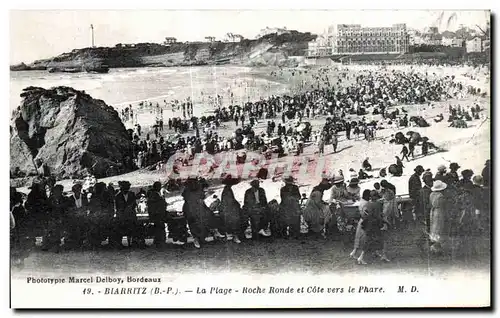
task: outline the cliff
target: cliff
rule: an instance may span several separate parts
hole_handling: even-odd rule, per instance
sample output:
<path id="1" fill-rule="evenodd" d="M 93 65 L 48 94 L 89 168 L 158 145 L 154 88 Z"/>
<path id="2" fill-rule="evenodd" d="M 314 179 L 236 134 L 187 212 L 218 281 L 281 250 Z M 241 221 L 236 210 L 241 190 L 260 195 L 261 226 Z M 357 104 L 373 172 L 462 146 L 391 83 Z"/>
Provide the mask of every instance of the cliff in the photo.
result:
<path id="1" fill-rule="evenodd" d="M 127 132 L 116 111 L 110 106 L 106 105 L 104 101 L 95 99 L 85 93 L 69 87 L 58 87 L 47 90 L 42 88 L 28 87 L 21 93 L 22 101 L 20 105 L 14 112 L 11 120 L 10 135 L 10 157 L 12 170 L 18 169 L 22 174 L 33 175 L 43 170 L 43 165 L 59 179 L 63 178 L 82 177 L 86 172 L 91 172 L 97 176 L 104 176 L 110 166 L 122 161 L 132 148 Z"/>
<path id="2" fill-rule="evenodd" d="M 307 43 L 315 39 L 316 35 L 294 31 L 280 35 L 270 34 L 255 40 L 244 39 L 240 42 L 225 43 L 221 42 L 210 43 L 206 42 L 175 43 L 168 45 L 152 43 L 142 43 L 130 45 L 119 44 L 114 47 L 101 47 L 77 49 L 49 59 L 38 60 L 30 64 L 11 65 L 11 70 L 27 70 L 55 68 L 59 69 L 82 68 L 82 66 L 92 64 L 106 65 L 111 68 L 133 67 L 206 65 L 207 64 L 226 63 L 248 65 L 256 65 L 272 63 L 272 65 L 286 65 L 288 56 L 306 55 Z"/>

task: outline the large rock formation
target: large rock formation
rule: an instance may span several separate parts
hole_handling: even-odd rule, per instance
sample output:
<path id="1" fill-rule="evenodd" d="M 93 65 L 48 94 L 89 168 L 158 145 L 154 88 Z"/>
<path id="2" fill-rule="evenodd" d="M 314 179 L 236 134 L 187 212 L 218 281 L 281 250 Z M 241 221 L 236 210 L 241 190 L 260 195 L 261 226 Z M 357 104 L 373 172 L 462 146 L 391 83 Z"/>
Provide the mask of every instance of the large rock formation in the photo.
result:
<path id="1" fill-rule="evenodd" d="M 69 87 L 58 87 L 47 90 L 42 88 L 28 87 L 21 94 L 22 100 L 21 105 L 14 111 L 10 129 L 11 165 L 11 172 L 18 167 L 21 172 L 30 175 L 45 171 L 61 179 L 71 177 L 80 177 L 88 172 L 100 177 L 105 176 L 110 166 L 120 164 L 125 156 L 129 155 L 132 148 L 127 132 L 116 111 L 101 100 L 94 99 L 87 94 Z"/>

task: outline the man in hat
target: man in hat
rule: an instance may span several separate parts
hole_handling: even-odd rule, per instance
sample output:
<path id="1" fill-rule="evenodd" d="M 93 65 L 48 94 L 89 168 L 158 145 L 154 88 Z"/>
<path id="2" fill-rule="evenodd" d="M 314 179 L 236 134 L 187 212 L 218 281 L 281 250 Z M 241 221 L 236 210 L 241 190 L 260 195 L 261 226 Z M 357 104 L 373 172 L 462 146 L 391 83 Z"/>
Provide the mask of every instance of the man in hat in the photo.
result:
<path id="1" fill-rule="evenodd" d="M 323 173 L 321 182 L 312 189 L 311 193 L 315 191 L 319 191 L 323 196 L 324 192 L 324 191 L 329 190 L 332 185 L 330 182 L 330 180 L 327 175 L 324 174 Z"/>
<path id="2" fill-rule="evenodd" d="M 259 179 L 255 179 L 250 182 L 251 188 L 247 189 L 244 196 L 244 202 L 243 209 L 245 217 L 243 217 L 244 223 L 247 223 L 249 218 L 251 224 L 252 234 L 252 238 L 256 239 L 260 236 L 268 237 L 269 235 L 265 232 L 265 228 L 267 228 L 268 218 L 268 212 L 267 199 L 266 194 L 264 189 L 260 187 L 260 183 Z"/>
<path id="3" fill-rule="evenodd" d="M 279 226 L 279 231 L 278 236 L 284 237 L 288 237 L 287 232 L 287 227 L 289 230 L 289 236 L 297 239 L 300 235 L 300 216 L 301 212 L 300 203 L 301 198 L 298 186 L 294 184 L 294 179 L 291 175 L 284 179 L 285 184 L 280 191 L 281 202 L 279 212 L 277 223 L 284 226 Z"/>
<path id="4" fill-rule="evenodd" d="M 73 185 L 72 190 L 72 194 L 69 198 L 70 208 L 66 221 L 66 230 L 69 234 L 69 243 L 76 247 L 80 247 L 83 245 L 83 241 L 87 232 L 87 219 L 88 203 L 88 199 L 86 195 L 82 194 L 82 185 L 79 181 Z"/>
<path id="5" fill-rule="evenodd" d="M 409 179 L 408 184 L 408 188 L 410 199 L 412 200 L 413 208 L 413 212 L 419 220 L 421 216 L 417 215 L 418 211 L 417 210 L 417 203 L 420 199 L 419 200 L 420 191 L 422 188 L 422 184 L 420 178 L 423 173 L 424 173 L 425 169 L 420 165 L 419 165 L 414 169 L 414 173 Z"/>
<path id="6" fill-rule="evenodd" d="M 437 168 L 437 172 L 435 176 L 434 175 L 434 180 L 439 180 L 445 182 L 446 180 L 446 166 L 441 164 Z"/>
<path id="7" fill-rule="evenodd" d="M 466 169 L 461 171 L 462 178 L 463 179 L 459 180 L 458 187 L 464 190 L 470 189 L 469 190 L 473 188 L 473 184 L 472 180 L 471 180 L 474 174 L 474 172 L 470 169 Z"/>
<path id="8" fill-rule="evenodd" d="M 149 216 L 150 222 L 154 223 L 153 228 L 154 242 L 155 246 L 159 247 L 163 247 L 166 242 L 165 222 L 166 216 L 166 202 L 164 198 L 160 195 L 161 187 L 161 183 L 157 181 L 153 184 L 152 188 L 149 192 L 147 198 L 147 208 Z"/>
<path id="9" fill-rule="evenodd" d="M 113 243 L 120 247 L 123 236 L 127 237 L 128 246 L 130 247 L 134 237 L 139 241 L 141 237 L 136 213 L 137 203 L 136 197 L 134 193 L 130 191 L 131 182 L 125 181 L 120 181 L 119 183 L 120 191 L 115 195 L 116 217 L 116 225 L 115 234 L 113 238 Z"/>
<path id="10" fill-rule="evenodd" d="M 446 173 L 445 183 L 455 185 L 457 185 L 459 181 L 458 173 L 457 172 L 460 167 L 457 163 L 453 162 L 455 163 L 451 163 L 449 167 L 450 169 L 450 171 L 447 175 Z"/>

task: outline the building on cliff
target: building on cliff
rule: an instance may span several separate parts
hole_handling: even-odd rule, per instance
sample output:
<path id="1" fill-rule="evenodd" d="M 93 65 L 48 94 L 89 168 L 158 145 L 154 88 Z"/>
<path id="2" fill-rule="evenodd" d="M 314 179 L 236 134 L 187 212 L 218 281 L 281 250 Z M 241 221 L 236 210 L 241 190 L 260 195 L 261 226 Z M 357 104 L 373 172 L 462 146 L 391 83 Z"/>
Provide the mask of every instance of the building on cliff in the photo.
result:
<path id="1" fill-rule="evenodd" d="M 270 34 L 277 34 L 278 36 L 283 34 L 290 33 L 290 32 L 286 27 L 280 28 L 273 28 L 267 27 L 265 28 L 260 30 L 259 34 L 256 36 L 256 40 L 257 39 Z"/>
<path id="2" fill-rule="evenodd" d="M 223 41 L 223 42 L 228 43 L 236 43 L 241 42 L 244 38 L 242 35 L 230 33 L 227 33 L 224 38 Z"/>
<path id="3" fill-rule="evenodd" d="M 177 43 L 177 39 L 174 37 L 166 37 L 164 41 L 164 44 L 167 45 L 173 44 Z"/>

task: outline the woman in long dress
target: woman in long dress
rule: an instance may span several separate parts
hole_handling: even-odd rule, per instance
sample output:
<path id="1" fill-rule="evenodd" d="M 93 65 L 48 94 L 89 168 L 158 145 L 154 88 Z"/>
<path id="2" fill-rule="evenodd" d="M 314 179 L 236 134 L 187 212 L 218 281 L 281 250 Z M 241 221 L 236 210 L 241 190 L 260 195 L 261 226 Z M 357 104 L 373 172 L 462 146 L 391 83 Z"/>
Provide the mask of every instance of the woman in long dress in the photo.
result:
<path id="1" fill-rule="evenodd" d="M 316 235 L 322 235 L 326 223 L 327 225 L 332 216 L 329 206 L 322 201 L 322 195 L 321 191 L 317 190 L 313 190 L 306 205 L 304 209 L 303 214 L 304 219 L 308 226 L 309 233 Z"/>
<path id="2" fill-rule="evenodd" d="M 194 240 L 194 244 L 196 248 L 200 248 L 202 243 L 208 235 L 212 224 L 213 224 L 212 213 L 206 205 L 204 201 L 205 195 L 203 186 L 196 177 L 191 177 L 186 180 L 184 192 L 182 194 L 184 199 L 183 212 Z"/>
<path id="3" fill-rule="evenodd" d="M 399 216 L 396 200 L 395 193 L 382 182 L 381 181 L 382 193 L 383 211 L 383 215 L 390 225 L 395 226 Z"/>
<path id="4" fill-rule="evenodd" d="M 233 235 L 233 241 L 238 244 L 241 243 L 240 237 L 243 237 L 243 233 L 241 233 L 241 207 L 239 202 L 235 198 L 234 193 L 231 186 L 237 184 L 239 180 L 233 179 L 230 175 L 223 180 L 223 182 L 225 185 L 221 195 L 221 202 L 219 208 L 219 212 L 223 222 L 222 231 L 224 233 Z"/>
<path id="5" fill-rule="evenodd" d="M 370 190 L 366 189 L 363 193 L 359 205 L 359 210 L 361 218 L 358 223 L 355 235 L 354 248 L 350 255 L 351 258 L 356 258 L 357 251 L 361 249 L 361 253 L 357 260 L 358 264 L 367 264 L 364 260 L 365 251 L 367 246 L 367 239 L 366 232 L 363 226 L 363 221 L 369 217 L 370 211 L 367 210 L 366 207 L 369 202 L 370 198 Z"/>
<path id="6" fill-rule="evenodd" d="M 370 217 L 363 222 L 363 227 L 366 232 L 368 243 L 367 250 L 372 251 L 383 261 L 390 262 L 386 255 L 386 239 L 388 226 L 389 224 L 383 212 L 383 203 L 379 199 L 378 193 L 375 191 L 371 191 L 371 195 L 370 202 L 366 205 L 366 209 L 370 212 Z"/>
<path id="7" fill-rule="evenodd" d="M 449 217 L 449 204 L 448 199 L 443 191 L 447 188 L 447 184 L 439 180 L 435 180 L 432 189 L 430 196 L 431 211 L 430 216 L 430 231 L 429 235 L 432 246 L 430 248 L 431 252 L 437 253 L 441 253 L 443 244 L 447 242 L 449 235 L 446 224 Z"/>

